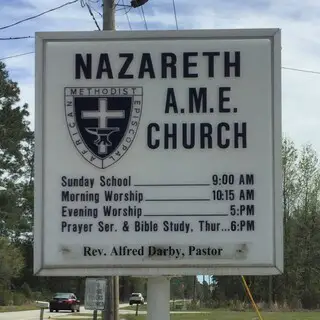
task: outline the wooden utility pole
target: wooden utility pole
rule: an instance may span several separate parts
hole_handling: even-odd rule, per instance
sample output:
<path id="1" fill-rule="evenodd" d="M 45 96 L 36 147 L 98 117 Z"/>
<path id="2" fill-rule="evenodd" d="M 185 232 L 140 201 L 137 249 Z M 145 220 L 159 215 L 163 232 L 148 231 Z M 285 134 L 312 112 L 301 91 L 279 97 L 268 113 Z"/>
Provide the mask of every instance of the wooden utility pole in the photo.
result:
<path id="1" fill-rule="evenodd" d="M 273 280 L 272 276 L 269 276 L 268 279 L 269 285 L 268 292 L 268 296 L 269 308 L 271 309 L 273 305 Z"/>
<path id="2" fill-rule="evenodd" d="M 103 315 L 102 320 L 119 320 L 119 276 L 114 276 L 112 277 L 107 277 L 106 303 L 106 306 Z M 103 0 L 103 30 L 111 30 L 111 31 L 115 30 L 115 0 Z M 149 0 L 137 0 L 133 2 L 133 7 L 137 7 L 145 4 Z"/>
<path id="3" fill-rule="evenodd" d="M 105 320 L 119 320 L 119 279 L 118 275 L 113 277 L 107 277 L 107 281 L 106 300 L 105 308 L 102 319 Z M 115 30 L 115 0 L 103 0 L 103 30 Z"/>
<path id="4" fill-rule="evenodd" d="M 103 0 L 103 30 L 115 30 L 115 0 Z"/>
<path id="5" fill-rule="evenodd" d="M 114 320 L 119 320 L 119 276 L 114 276 L 113 279 L 113 304 Z"/>
<path id="6" fill-rule="evenodd" d="M 196 290 L 197 276 L 194 276 L 193 281 L 193 300 L 195 303 L 196 299 L 196 293 L 197 295 Z"/>

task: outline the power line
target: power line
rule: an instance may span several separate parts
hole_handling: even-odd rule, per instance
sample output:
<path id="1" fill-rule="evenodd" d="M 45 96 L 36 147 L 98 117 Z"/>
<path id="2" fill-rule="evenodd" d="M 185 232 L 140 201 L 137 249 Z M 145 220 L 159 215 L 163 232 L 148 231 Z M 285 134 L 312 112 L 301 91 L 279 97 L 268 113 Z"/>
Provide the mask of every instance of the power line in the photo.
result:
<path id="1" fill-rule="evenodd" d="M 0 27 L 0 30 L 3 30 L 17 25 L 22 23 L 39 17 L 46 14 L 60 9 L 66 6 L 79 2 L 79 0 L 74 0 L 65 3 L 61 5 L 50 9 L 33 16 L 23 19 L 11 24 Z M 88 2 L 95 3 L 99 3 L 100 0 L 80 0 L 81 7 L 85 7 L 85 6 L 89 5 L 91 10 L 95 11 L 97 13 L 102 17 L 102 14 L 97 10 L 91 7 L 88 3 Z M 119 4 L 120 0 L 117 0 L 119 1 L 115 4 L 115 8 L 117 6 L 122 6 L 120 5 Z M 130 8 L 132 7 L 128 5 L 123 5 L 125 6 L 121 9 L 125 9 L 125 7 Z M 7 39 L 2 39 L 5 40 Z"/>
<path id="2" fill-rule="evenodd" d="M 26 39 L 30 39 L 35 37 L 33 36 L 19 36 L 15 37 L 0 37 L 0 40 L 15 40 Z"/>
<path id="3" fill-rule="evenodd" d="M 118 8 L 114 11 L 122 11 L 129 12 L 132 8 L 133 10 L 133 7 L 128 5 L 123 5 L 125 6 L 121 5 L 116 5 L 120 8 Z"/>
<path id="4" fill-rule="evenodd" d="M 93 7 L 90 6 L 91 9 L 98 14 L 99 14 L 102 19 L 103 17 L 102 13 L 98 11 L 98 10 Z"/>
<path id="5" fill-rule="evenodd" d="M 27 52 L 19 54 L 8 56 L 0 58 L 0 62 L 1 61 L 13 58 L 27 55 L 32 54 L 35 52 L 33 51 L 29 52 Z"/>
<path id="6" fill-rule="evenodd" d="M 316 74 L 320 74 L 320 71 L 309 70 L 296 68 L 286 67 L 282 67 L 282 69 L 284 69 L 294 71 L 308 73 Z"/>
<path id="7" fill-rule="evenodd" d="M 128 11 L 125 11 L 125 13 L 127 20 L 130 30 L 132 30 L 131 22 L 130 21 Z M 124 0 L 122 0 L 123 7 L 124 5 L 125 7 Z"/>
<path id="8" fill-rule="evenodd" d="M 173 7 L 175 20 L 176 26 L 177 31 L 179 29 L 178 25 L 177 16 L 175 2 L 175 0 L 172 0 Z"/>
<path id="9" fill-rule="evenodd" d="M 147 22 L 145 16 L 143 6 L 139 7 L 141 8 L 141 10 L 144 22 L 146 30 L 148 30 Z"/>
<path id="10" fill-rule="evenodd" d="M 29 17 L 16 22 L 6 26 L 0 27 L 0 30 L 3 30 L 14 26 L 30 20 L 34 19 L 51 12 L 55 11 L 64 7 L 75 3 L 79 1 L 80 0 L 74 0 L 65 3 L 57 7 L 55 7 L 46 11 L 40 13 L 36 15 L 32 16 Z"/>
<path id="11" fill-rule="evenodd" d="M 121 0 L 118 0 L 116 4 L 115 2 L 113 9 L 115 9 L 117 6 L 122 6 L 118 4 L 121 2 L 119 1 Z M 128 5 L 123 5 L 126 6 Z"/>
<path id="12" fill-rule="evenodd" d="M 124 4 L 119 4 L 120 2 L 120 0 L 118 0 L 117 3 L 114 3 L 113 8 L 114 9 L 116 10 L 114 11 L 127 10 L 125 9 L 132 7 L 128 5 L 127 5 L 123 3 Z"/>
<path id="13" fill-rule="evenodd" d="M 99 30 L 101 31 L 100 27 L 93 13 L 89 4 L 87 2 L 86 4 L 87 8 L 89 12 L 89 14 L 90 14 L 98 29 Z"/>
<path id="14" fill-rule="evenodd" d="M 300 72 L 314 74 L 320 75 L 320 71 L 312 70 L 303 69 L 290 67 L 281 67 L 282 69 L 287 70 L 298 72 Z M 0 61 L 5 60 L 22 56 L 29 55 L 34 53 L 34 51 L 29 51 L 31 52 L 27 52 L 19 54 L 8 56 L 0 58 Z"/>

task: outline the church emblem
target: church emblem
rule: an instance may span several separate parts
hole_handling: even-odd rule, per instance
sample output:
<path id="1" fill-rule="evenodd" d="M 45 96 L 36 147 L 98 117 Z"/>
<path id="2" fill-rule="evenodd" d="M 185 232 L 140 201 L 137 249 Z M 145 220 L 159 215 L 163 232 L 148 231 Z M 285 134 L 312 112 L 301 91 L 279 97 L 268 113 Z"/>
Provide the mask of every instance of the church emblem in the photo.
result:
<path id="1" fill-rule="evenodd" d="M 65 110 L 66 120 L 69 132 L 74 145 L 81 156 L 94 166 L 101 169 L 109 167 L 120 159 L 130 148 L 135 138 L 141 117 L 143 97 L 143 92 L 142 87 L 67 87 L 65 90 Z"/>

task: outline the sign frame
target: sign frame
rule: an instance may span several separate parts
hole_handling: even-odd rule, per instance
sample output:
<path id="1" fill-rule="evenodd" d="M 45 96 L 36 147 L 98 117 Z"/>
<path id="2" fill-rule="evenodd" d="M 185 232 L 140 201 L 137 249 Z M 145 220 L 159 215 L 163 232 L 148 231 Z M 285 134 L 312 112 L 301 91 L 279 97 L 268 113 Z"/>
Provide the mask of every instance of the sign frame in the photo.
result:
<path id="1" fill-rule="evenodd" d="M 86 310 L 104 310 L 105 308 L 106 302 L 106 298 L 105 300 L 107 288 L 106 278 L 86 278 L 85 285 L 85 291 L 84 306 Z M 87 289 L 87 288 L 90 282 L 101 282 L 99 281 L 104 282 L 104 290 L 103 295 L 104 303 L 103 307 L 99 308 L 94 308 L 88 307 L 87 294 L 86 295 Z"/>
<path id="2" fill-rule="evenodd" d="M 272 275 L 281 274 L 284 268 L 283 237 L 283 215 L 281 199 L 282 195 L 281 184 L 281 86 L 281 31 L 277 28 L 264 29 L 195 30 L 167 31 L 98 31 L 76 32 L 42 32 L 36 33 L 35 78 L 35 143 L 36 147 L 35 154 L 35 188 L 34 237 L 34 274 L 40 276 L 99 276 L 120 275 L 143 276 L 170 275 L 189 275 L 204 274 L 227 275 Z M 155 267 L 151 268 L 138 266 L 116 268 L 110 265 L 105 267 L 83 266 L 77 267 L 76 265 L 67 267 L 51 266 L 46 266 L 44 262 L 44 243 L 45 239 L 44 222 L 44 194 L 43 190 L 44 184 L 44 140 L 43 135 L 45 134 L 43 120 L 44 114 L 43 105 L 44 101 L 45 63 L 45 57 L 46 44 L 50 42 L 104 41 L 113 41 L 118 40 L 134 42 L 136 40 L 169 40 L 190 39 L 251 40 L 269 39 L 271 49 L 272 103 L 272 134 L 273 146 L 272 163 L 273 173 L 272 177 L 273 185 L 273 201 L 272 205 L 273 217 L 273 264 L 269 265 L 239 266 L 235 267 L 226 265 L 214 267 L 209 263 L 204 267 L 200 267 L 196 264 L 171 267 L 169 261 L 166 267 Z"/>

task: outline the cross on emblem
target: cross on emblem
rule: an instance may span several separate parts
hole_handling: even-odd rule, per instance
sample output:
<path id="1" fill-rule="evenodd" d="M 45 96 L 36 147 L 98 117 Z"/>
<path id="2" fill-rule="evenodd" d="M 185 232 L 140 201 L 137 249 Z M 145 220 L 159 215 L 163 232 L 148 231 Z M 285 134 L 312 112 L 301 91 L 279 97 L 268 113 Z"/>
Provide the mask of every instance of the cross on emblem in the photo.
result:
<path id="1" fill-rule="evenodd" d="M 100 98 L 99 101 L 98 110 L 94 111 L 81 111 L 81 119 L 98 119 L 98 128 L 86 128 L 86 131 L 92 134 L 98 136 L 94 143 L 98 146 L 98 150 L 99 154 L 103 155 L 108 153 L 108 146 L 112 145 L 111 141 L 109 140 L 109 136 L 113 133 L 119 131 L 119 127 L 109 127 L 107 122 L 111 119 L 121 119 L 125 118 L 125 111 L 109 110 L 108 107 L 108 100 L 104 98 Z"/>

